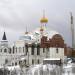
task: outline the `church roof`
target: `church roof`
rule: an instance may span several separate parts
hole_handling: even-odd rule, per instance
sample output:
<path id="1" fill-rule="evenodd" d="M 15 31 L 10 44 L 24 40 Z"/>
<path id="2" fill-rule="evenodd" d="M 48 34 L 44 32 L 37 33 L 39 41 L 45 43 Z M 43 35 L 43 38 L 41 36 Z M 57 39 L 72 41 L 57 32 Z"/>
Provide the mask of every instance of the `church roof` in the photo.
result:
<path id="1" fill-rule="evenodd" d="M 49 30 L 46 26 L 46 28 L 44 28 L 43 35 L 49 37 L 47 38 L 52 38 L 54 35 L 59 34 L 57 31 L 50 29 Z M 40 28 L 37 28 L 37 29 L 33 31 L 33 35 L 36 36 L 40 36 L 41 35 L 40 30 Z"/>
<path id="2" fill-rule="evenodd" d="M 4 32 L 2 40 L 7 40 L 6 35 L 6 33 Z"/>

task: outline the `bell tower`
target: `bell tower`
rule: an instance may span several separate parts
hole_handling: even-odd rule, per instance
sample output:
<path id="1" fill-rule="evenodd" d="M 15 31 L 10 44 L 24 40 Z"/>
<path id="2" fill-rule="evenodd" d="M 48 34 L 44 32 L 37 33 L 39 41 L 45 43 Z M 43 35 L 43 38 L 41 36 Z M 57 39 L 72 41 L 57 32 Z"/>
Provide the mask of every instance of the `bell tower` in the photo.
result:
<path id="1" fill-rule="evenodd" d="M 74 37 L 75 39 L 74 34 L 74 25 L 72 12 L 70 14 L 71 18 L 70 16 L 71 20 L 71 30 L 72 42 L 72 48 L 75 48 L 75 41 Z"/>

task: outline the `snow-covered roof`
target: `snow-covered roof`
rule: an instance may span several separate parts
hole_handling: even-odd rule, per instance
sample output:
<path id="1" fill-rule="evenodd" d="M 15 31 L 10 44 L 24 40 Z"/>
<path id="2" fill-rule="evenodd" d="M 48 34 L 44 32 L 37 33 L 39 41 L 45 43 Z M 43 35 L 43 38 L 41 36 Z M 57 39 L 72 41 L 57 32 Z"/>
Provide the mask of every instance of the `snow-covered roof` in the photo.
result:
<path id="1" fill-rule="evenodd" d="M 25 60 L 27 58 L 23 57 L 22 56 L 21 60 Z"/>
<path id="2" fill-rule="evenodd" d="M 20 40 L 30 40 L 35 39 L 31 33 L 27 33 L 29 34 L 25 34 L 21 36 L 20 35 Z"/>
<path id="3" fill-rule="evenodd" d="M 47 59 L 43 59 L 46 60 L 60 60 L 60 58 L 45 58 Z"/>
<path id="4" fill-rule="evenodd" d="M 40 43 L 41 35 L 40 28 L 38 28 L 29 33 L 25 34 L 23 34 L 22 37 L 21 35 L 19 40 L 23 40 L 25 43 L 29 43 L 29 44 L 37 42 Z M 44 36 L 47 36 L 48 39 L 53 37 L 54 35 L 59 34 L 58 32 L 53 30 L 46 27 L 45 26 L 43 33 Z"/>
<path id="5" fill-rule="evenodd" d="M 43 35 L 49 37 L 47 38 L 52 38 L 54 35 L 59 34 L 58 32 L 48 28 L 45 28 L 43 32 Z M 32 32 L 34 36 L 40 36 L 41 35 L 40 30 L 40 28 L 38 28 Z"/>

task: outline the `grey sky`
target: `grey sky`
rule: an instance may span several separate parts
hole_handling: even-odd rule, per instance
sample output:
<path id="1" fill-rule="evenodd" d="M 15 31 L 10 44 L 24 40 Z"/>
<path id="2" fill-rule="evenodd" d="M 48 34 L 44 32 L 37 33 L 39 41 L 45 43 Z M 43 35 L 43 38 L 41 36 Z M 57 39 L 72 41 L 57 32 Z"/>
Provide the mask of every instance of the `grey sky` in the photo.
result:
<path id="1" fill-rule="evenodd" d="M 19 37 L 25 30 L 26 25 L 28 28 L 29 26 L 28 31 L 34 30 L 32 29 L 35 29 L 41 25 L 39 19 L 40 21 L 41 16 L 42 18 L 43 9 L 45 9 L 46 15 L 48 17 L 49 21 L 47 25 L 49 27 L 59 32 L 63 36 L 66 43 L 68 43 L 68 45 L 71 45 L 71 37 L 70 33 L 71 35 L 70 28 L 70 11 L 72 12 L 74 17 L 75 17 L 75 0 L 0 0 L 0 32 L 1 36 L 0 34 L 0 39 L 2 39 L 3 32 L 5 29 L 7 36 L 8 40 L 11 41 L 11 40 L 13 41 L 18 40 Z"/>

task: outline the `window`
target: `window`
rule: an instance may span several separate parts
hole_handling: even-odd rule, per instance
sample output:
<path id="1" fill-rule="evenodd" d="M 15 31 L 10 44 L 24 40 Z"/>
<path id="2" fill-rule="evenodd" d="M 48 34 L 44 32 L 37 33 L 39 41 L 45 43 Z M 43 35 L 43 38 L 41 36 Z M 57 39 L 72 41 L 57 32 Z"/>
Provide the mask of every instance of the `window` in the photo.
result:
<path id="1" fill-rule="evenodd" d="M 32 58 L 32 64 L 34 64 L 34 60 Z"/>
<path id="2" fill-rule="evenodd" d="M 37 55 L 40 55 L 40 45 L 37 45 Z"/>
<path id="3" fill-rule="evenodd" d="M 22 61 L 19 61 L 19 65 L 22 64 Z"/>
<path id="4" fill-rule="evenodd" d="M 9 53 L 11 53 L 11 48 L 9 48 Z"/>
<path id="5" fill-rule="evenodd" d="M 9 63 L 8 62 L 8 59 L 5 59 L 5 64 Z"/>
<path id="6" fill-rule="evenodd" d="M 14 66 L 14 63 L 12 63 L 12 66 Z"/>
<path id="7" fill-rule="evenodd" d="M 17 64 L 17 62 L 15 62 L 15 67 Z"/>
<path id="8" fill-rule="evenodd" d="M 26 64 L 26 60 L 24 60 L 25 65 Z"/>
<path id="9" fill-rule="evenodd" d="M 20 39 L 23 40 L 23 39 L 27 40 L 31 40 L 31 36 L 21 36 Z"/>
<path id="10" fill-rule="evenodd" d="M 49 48 L 47 48 L 48 53 L 49 52 Z"/>
<path id="11" fill-rule="evenodd" d="M 56 53 L 58 53 L 58 48 L 56 48 Z"/>
<path id="12" fill-rule="evenodd" d="M 14 53 L 14 45 L 13 47 L 13 55 Z"/>
<path id="13" fill-rule="evenodd" d="M 39 58 L 37 61 L 39 65 Z"/>
<path id="14" fill-rule="evenodd" d="M 25 36 L 22 38 L 29 39 L 31 40 L 31 36 Z"/>
<path id="15" fill-rule="evenodd" d="M 45 53 L 45 48 L 43 48 L 43 53 Z"/>
<path id="16" fill-rule="evenodd" d="M 24 46 L 23 48 L 23 54 L 24 52 Z"/>
<path id="17" fill-rule="evenodd" d="M 26 51 L 26 56 L 28 52 L 28 45 L 25 45 Z"/>
<path id="18" fill-rule="evenodd" d="M 16 54 L 17 52 L 17 46 L 16 48 Z"/>
<path id="19" fill-rule="evenodd" d="M 4 49 L 4 52 L 7 52 L 7 49 Z"/>
<path id="20" fill-rule="evenodd" d="M 34 55 L 34 47 L 35 47 L 33 43 L 32 47 L 31 54 Z"/>
<path id="21" fill-rule="evenodd" d="M 0 49 L 0 52 L 2 52 L 2 49 Z"/>

